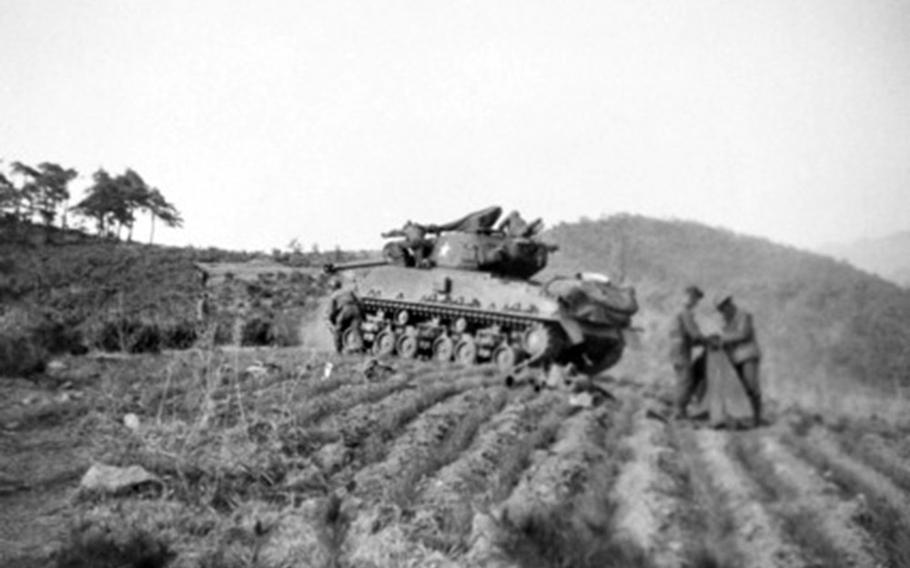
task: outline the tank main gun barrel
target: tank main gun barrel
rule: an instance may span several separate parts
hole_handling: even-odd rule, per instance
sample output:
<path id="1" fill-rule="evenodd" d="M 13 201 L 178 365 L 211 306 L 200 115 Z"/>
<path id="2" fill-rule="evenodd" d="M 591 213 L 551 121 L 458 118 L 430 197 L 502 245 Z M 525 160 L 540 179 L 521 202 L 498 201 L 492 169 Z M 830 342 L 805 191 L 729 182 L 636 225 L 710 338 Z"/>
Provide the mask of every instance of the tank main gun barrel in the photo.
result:
<path id="1" fill-rule="evenodd" d="M 382 259 L 367 259 L 365 260 L 353 261 L 341 263 L 328 263 L 324 265 L 323 269 L 326 274 L 333 274 L 340 271 L 364 268 L 369 268 L 381 266 L 389 264 L 388 260 Z"/>

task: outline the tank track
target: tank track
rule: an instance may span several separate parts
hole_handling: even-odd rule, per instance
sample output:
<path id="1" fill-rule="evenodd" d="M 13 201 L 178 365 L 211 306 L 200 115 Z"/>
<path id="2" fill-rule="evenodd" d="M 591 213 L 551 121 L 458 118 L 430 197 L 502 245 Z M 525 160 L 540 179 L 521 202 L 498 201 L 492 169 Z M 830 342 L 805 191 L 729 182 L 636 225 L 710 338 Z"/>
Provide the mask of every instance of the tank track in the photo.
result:
<path id="1" fill-rule="evenodd" d="M 540 315 L 521 312 L 510 313 L 445 302 L 426 302 L 416 303 L 411 301 L 366 297 L 361 299 L 361 304 L 369 311 L 385 310 L 395 312 L 407 309 L 411 314 L 432 317 L 458 318 L 462 317 L 489 325 L 499 325 L 503 326 L 526 325 L 534 323 L 556 323 L 553 319 Z"/>
<path id="2" fill-rule="evenodd" d="M 345 348 L 350 351 L 368 350 L 377 355 L 396 355 L 400 357 L 413 358 L 424 356 L 441 361 L 453 360 L 465 364 L 492 362 L 505 370 L 530 357 L 543 360 L 557 355 L 563 344 L 563 334 L 557 321 L 538 314 L 489 310 L 472 306 L 439 302 L 416 302 L 367 296 L 360 299 L 365 317 L 358 334 L 348 332 L 345 336 Z"/>

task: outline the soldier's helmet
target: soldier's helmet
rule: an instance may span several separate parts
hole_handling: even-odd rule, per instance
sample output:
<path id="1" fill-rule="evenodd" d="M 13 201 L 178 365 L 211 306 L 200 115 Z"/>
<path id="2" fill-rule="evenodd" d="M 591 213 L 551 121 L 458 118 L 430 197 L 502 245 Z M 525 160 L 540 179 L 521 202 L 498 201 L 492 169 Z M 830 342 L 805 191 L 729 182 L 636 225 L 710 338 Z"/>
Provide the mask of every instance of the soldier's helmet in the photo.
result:
<path id="1" fill-rule="evenodd" d="M 692 296 L 697 299 L 702 299 L 704 296 L 704 292 L 696 285 L 689 285 L 683 290 L 688 294 Z"/>
<path id="2" fill-rule="evenodd" d="M 723 291 L 716 294 L 714 298 L 714 304 L 717 309 L 721 308 L 725 305 L 733 300 L 732 292 L 727 291 Z"/>
<path id="3" fill-rule="evenodd" d="M 333 278 L 329 283 L 329 288 L 332 290 L 338 290 L 342 288 L 342 283 L 340 279 L 338 278 Z"/>

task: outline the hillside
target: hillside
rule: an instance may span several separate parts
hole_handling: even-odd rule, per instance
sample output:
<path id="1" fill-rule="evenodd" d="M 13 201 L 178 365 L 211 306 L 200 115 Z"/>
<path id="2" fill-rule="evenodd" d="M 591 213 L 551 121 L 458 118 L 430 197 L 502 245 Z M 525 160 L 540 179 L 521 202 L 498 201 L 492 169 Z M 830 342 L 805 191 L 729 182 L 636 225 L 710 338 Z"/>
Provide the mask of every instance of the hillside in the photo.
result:
<path id="1" fill-rule="evenodd" d="M 910 287 L 910 230 L 880 238 L 872 239 L 863 239 L 847 243 L 827 244 L 819 249 L 822 253 L 848 262 L 859 268 L 879 275 L 905 287 Z"/>
<path id="2" fill-rule="evenodd" d="M 619 371 L 649 369 L 665 364 L 667 320 L 679 304 L 679 290 L 693 282 L 706 289 L 709 301 L 719 289 L 730 290 L 744 307 L 754 313 L 766 354 L 764 365 L 765 384 L 773 397 L 792 397 L 822 405 L 843 406 L 845 392 L 853 395 L 847 403 L 861 405 L 865 393 L 874 398 L 883 392 L 903 396 L 910 387 L 910 349 L 910 291 L 827 257 L 763 240 L 684 221 L 666 221 L 623 215 L 597 221 L 557 225 L 546 236 L 561 247 L 547 271 L 599 270 L 637 287 L 642 310 L 637 322 L 644 328 L 637 349 L 630 349 Z M 704 327 L 716 326 L 719 318 L 708 302 L 701 303 L 699 317 Z"/>
<path id="3" fill-rule="evenodd" d="M 311 292 L 313 278 L 302 270 L 276 263 L 259 254 L 206 249 L 153 246 L 92 237 L 78 232 L 36 227 L 14 233 L 0 230 L 0 293 L 0 368 L 15 373 L 38 369 L 47 353 L 92 349 L 139 351 L 191 346 L 198 334 L 197 307 L 205 289 L 202 266 L 228 266 L 230 281 L 209 287 L 213 302 L 214 339 L 218 342 L 295 343 L 296 325 L 288 321 L 285 308 L 299 308 Z M 297 264 L 321 263 L 321 259 L 296 257 Z M 293 311 L 299 321 L 300 309 Z"/>

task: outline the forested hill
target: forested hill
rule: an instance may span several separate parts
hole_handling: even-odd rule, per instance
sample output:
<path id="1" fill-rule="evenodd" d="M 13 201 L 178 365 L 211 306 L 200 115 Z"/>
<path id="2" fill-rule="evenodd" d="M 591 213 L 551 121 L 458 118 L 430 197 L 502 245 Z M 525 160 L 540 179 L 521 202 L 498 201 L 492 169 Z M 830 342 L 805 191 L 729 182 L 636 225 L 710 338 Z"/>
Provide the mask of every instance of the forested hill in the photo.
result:
<path id="1" fill-rule="evenodd" d="M 720 288 L 732 292 L 742 306 L 754 314 L 766 355 L 764 369 L 768 387 L 775 393 L 824 398 L 871 389 L 892 394 L 910 391 L 910 291 L 827 257 L 764 240 L 690 222 L 657 220 L 638 216 L 620 215 L 601 220 L 557 225 L 545 237 L 561 247 L 553 256 L 548 271 L 567 272 L 582 270 L 600 271 L 637 287 L 642 310 L 637 320 L 643 328 L 640 350 L 630 350 L 626 367 L 658 369 L 665 359 L 667 321 L 680 303 L 680 290 L 689 283 L 698 284 L 708 293 L 698 316 L 704 327 L 716 326 L 719 318 L 709 302 Z"/>

